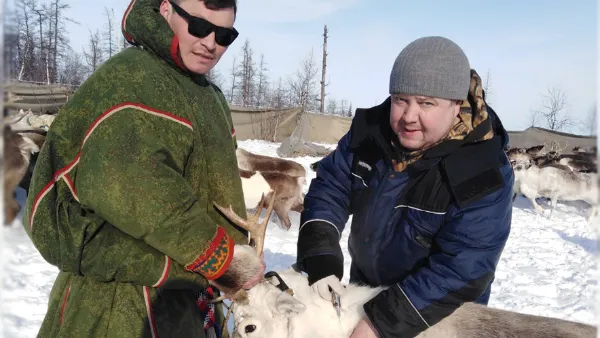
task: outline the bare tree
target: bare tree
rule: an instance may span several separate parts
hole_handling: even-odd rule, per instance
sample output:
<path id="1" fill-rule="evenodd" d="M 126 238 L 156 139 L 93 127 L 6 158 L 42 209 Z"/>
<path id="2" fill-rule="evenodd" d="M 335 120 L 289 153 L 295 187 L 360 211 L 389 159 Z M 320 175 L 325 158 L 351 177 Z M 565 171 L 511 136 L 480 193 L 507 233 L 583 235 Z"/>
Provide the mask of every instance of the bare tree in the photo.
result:
<path id="1" fill-rule="evenodd" d="M 325 92 L 326 82 L 325 84 L 326 70 L 327 50 L 327 46 L 328 32 L 327 25 L 325 25 L 324 28 L 324 35 L 323 33 L 324 40 L 323 45 L 322 68 L 322 75 L 320 83 L 321 85 L 320 108 L 320 112 L 323 113 L 325 112 L 325 98 L 326 94 Z"/>
<path id="2" fill-rule="evenodd" d="M 38 35 L 39 33 L 39 50 L 37 58 L 38 58 L 38 65 L 44 65 L 44 70 L 43 77 L 37 81 L 42 81 L 50 83 L 50 70 L 49 61 L 50 63 L 49 48 L 48 44 L 52 41 L 45 41 L 44 36 L 44 31 L 43 26 L 46 21 L 47 17 L 47 8 L 44 4 L 41 8 L 32 8 L 33 12 L 37 17 L 37 23 L 39 26 Z M 51 34 L 48 35 L 51 36 Z"/>
<path id="3" fill-rule="evenodd" d="M 316 77 L 318 70 L 315 61 L 313 51 L 311 50 L 308 56 L 303 60 L 301 65 L 294 75 L 288 80 L 292 96 L 295 104 L 300 107 L 302 112 L 314 109 L 318 100 L 318 96 L 316 92 Z"/>
<path id="4" fill-rule="evenodd" d="M 64 60 L 64 64 L 62 70 L 61 70 L 59 79 L 60 83 L 65 84 L 72 86 L 79 86 L 84 80 L 86 76 L 87 71 L 86 67 L 83 63 L 82 58 L 80 54 L 73 51 L 67 54 L 66 58 Z"/>
<path id="5" fill-rule="evenodd" d="M 12 78 L 18 73 L 19 67 L 19 23 L 16 18 L 18 13 L 5 9 L 5 19 L 3 23 L 3 30 L 4 34 L 1 48 L 3 51 L 3 75 L 5 79 Z"/>
<path id="6" fill-rule="evenodd" d="M 52 0 L 49 11 L 50 21 L 52 28 L 49 32 L 53 38 L 52 39 L 51 47 L 52 63 L 52 70 L 51 77 L 55 83 L 58 78 L 58 74 L 60 59 L 66 57 L 68 53 L 72 50 L 69 44 L 68 33 L 65 26 L 65 23 L 70 22 L 78 25 L 79 23 L 65 15 L 66 11 L 71 8 L 70 5 L 63 3 L 64 0 Z"/>
<path id="7" fill-rule="evenodd" d="M 492 98 L 494 92 L 492 91 L 491 80 L 491 74 L 489 68 L 488 70 L 485 79 L 482 85 L 485 96 L 485 100 L 487 104 L 491 104 L 491 96 Z"/>
<path id="8" fill-rule="evenodd" d="M 348 117 L 352 117 L 353 113 L 352 106 L 351 102 L 350 104 L 346 115 Z"/>
<path id="9" fill-rule="evenodd" d="M 286 88 L 284 88 L 282 78 L 281 80 L 281 76 L 278 81 L 278 83 L 277 88 L 272 89 L 272 94 L 270 97 L 270 106 L 276 109 L 281 109 L 286 107 L 286 97 L 288 96 L 286 92 Z"/>
<path id="10" fill-rule="evenodd" d="M 213 68 L 207 72 L 206 75 L 207 80 L 209 81 L 218 87 L 222 89 L 224 85 L 223 77 L 222 76 L 218 69 L 214 68 Z"/>
<path id="11" fill-rule="evenodd" d="M 101 41 L 99 32 L 97 31 L 93 34 L 90 30 L 89 44 L 87 53 L 84 49 L 84 57 L 87 64 L 89 68 L 89 72 L 92 73 L 99 67 L 103 60 L 103 54 L 101 46 Z"/>
<path id="12" fill-rule="evenodd" d="M 248 39 L 247 38 L 242 48 L 242 58 L 241 62 L 238 67 L 237 74 L 241 81 L 241 86 L 239 87 L 240 93 L 239 97 L 240 97 L 242 106 L 250 106 L 255 88 L 255 81 L 256 69 L 254 59 L 253 51 L 251 47 Z"/>
<path id="13" fill-rule="evenodd" d="M 596 135 L 597 129 L 597 107 L 595 103 L 590 109 L 584 123 L 583 124 L 583 128 L 587 133 L 590 137 Z"/>
<path id="14" fill-rule="evenodd" d="M 555 86 L 548 89 L 547 94 L 543 96 L 541 109 L 535 110 L 533 112 L 538 118 L 542 119 L 550 130 L 559 131 L 564 131 L 574 126 L 575 121 L 566 110 L 568 105 L 567 94 L 560 88 Z"/>
<path id="15" fill-rule="evenodd" d="M 234 96 L 236 88 L 237 68 L 236 62 L 236 58 L 234 56 L 231 71 L 231 86 L 229 96 L 229 102 L 233 103 L 234 101 Z"/>
<path id="16" fill-rule="evenodd" d="M 530 117 L 530 127 L 535 127 L 539 126 L 539 122 L 540 116 L 536 111 L 531 111 L 529 115 Z"/>
<path id="17" fill-rule="evenodd" d="M 264 54 L 261 54 L 258 70 L 258 81 L 256 94 L 255 105 L 260 108 L 264 103 L 268 86 L 268 80 L 267 73 L 268 69 L 266 67 L 266 62 L 264 59 Z"/>
<path id="18" fill-rule="evenodd" d="M 343 99 L 342 99 L 340 103 L 340 115 L 343 117 L 346 111 L 347 105 L 347 100 Z"/>
<path id="19" fill-rule="evenodd" d="M 47 0 L 50 2 L 39 5 L 38 0 L 16 0 L 15 14 L 18 36 L 18 40 L 15 47 L 16 55 L 14 74 L 20 80 L 52 83 L 57 81 L 58 77 L 59 65 L 65 56 L 65 51 L 70 49 L 69 42 L 64 24 L 68 21 L 78 23 L 65 16 L 65 11 L 71 7 L 63 2 L 65 0 Z"/>
<path id="20" fill-rule="evenodd" d="M 34 80 L 37 72 L 35 56 L 35 44 L 32 8 L 36 8 L 37 4 L 34 0 L 21 0 L 17 2 L 17 19 L 19 34 L 19 40 L 17 48 L 19 68 L 17 79 L 20 80 Z"/>
<path id="21" fill-rule="evenodd" d="M 109 8 L 105 7 L 105 12 L 104 14 L 106 18 L 106 23 L 104 37 L 105 51 L 109 59 L 116 51 L 116 47 L 114 33 L 114 10 Z"/>
<path id="22" fill-rule="evenodd" d="M 328 113 L 332 115 L 335 115 L 337 111 L 337 101 L 334 99 L 328 99 L 327 112 Z"/>

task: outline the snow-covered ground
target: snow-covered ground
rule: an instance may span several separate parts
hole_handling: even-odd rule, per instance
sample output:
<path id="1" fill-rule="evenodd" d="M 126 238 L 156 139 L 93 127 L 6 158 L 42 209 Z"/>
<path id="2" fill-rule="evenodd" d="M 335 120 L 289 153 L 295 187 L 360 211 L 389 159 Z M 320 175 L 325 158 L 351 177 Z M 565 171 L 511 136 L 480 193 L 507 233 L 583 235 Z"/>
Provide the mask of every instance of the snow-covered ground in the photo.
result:
<path id="1" fill-rule="evenodd" d="M 511 234 L 501 259 L 493 286 L 489 306 L 525 313 L 556 317 L 596 325 L 595 308 L 597 277 L 595 257 L 598 251 L 595 235 L 585 218 L 588 212 L 587 207 L 576 203 L 570 204 L 559 203 L 550 220 L 534 212 L 529 201 L 520 196 L 514 203 Z M 4 228 L 4 245 L 2 253 L 4 266 L 2 297 L 4 317 L 3 321 L 4 337 L 35 337 L 46 311 L 47 299 L 58 269 L 45 262 L 30 242 L 20 222 L 16 221 L 12 226 Z M 269 227 L 265 244 L 265 258 L 268 270 L 287 269 L 294 261 L 298 231 L 299 213 L 291 212 L 291 220 L 294 226 L 287 232 L 278 227 L 275 214 Z M 240 141 L 239 146 L 247 150 L 270 156 L 277 156 L 276 151 L 279 144 L 260 141 Z M 305 188 L 305 192 L 315 174 L 308 166 L 319 158 L 306 157 L 293 159 L 306 166 L 309 182 Z M 347 249 L 348 231 L 344 231 L 342 243 L 345 257 L 345 281 L 348 281 L 350 259 Z M 23 191 L 19 191 L 20 201 L 24 200 Z"/>

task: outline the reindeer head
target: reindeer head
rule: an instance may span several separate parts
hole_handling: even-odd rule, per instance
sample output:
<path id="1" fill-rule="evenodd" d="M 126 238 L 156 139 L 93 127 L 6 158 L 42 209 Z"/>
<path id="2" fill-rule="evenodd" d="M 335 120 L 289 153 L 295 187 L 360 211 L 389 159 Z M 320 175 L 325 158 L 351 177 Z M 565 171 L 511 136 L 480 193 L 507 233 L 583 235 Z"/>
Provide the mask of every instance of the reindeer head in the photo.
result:
<path id="1" fill-rule="evenodd" d="M 514 148 L 507 151 L 507 155 L 514 170 L 520 170 L 529 168 L 533 163 L 533 158 L 531 154 L 527 153 L 525 149 L 521 148 Z"/>
<path id="2" fill-rule="evenodd" d="M 268 273 L 266 278 L 247 292 L 248 296 L 248 303 L 233 303 L 232 308 L 235 318 L 234 323 L 233 338 L 258 338 L 281 337 L 289 337 L 291 328 L 289 324 L 290 319 L 301 315 L 306 311 L 307 307 L 293 295 L 294 291 L 292 291 L 279 275 L 271 273 Z M 306 284 L 306 288 L 309 288 L 305 278 L 290 268 L 280 274 L 285 276 L 288 283 L 301 284 Z M 278 280 L 272 280 L 275 278 L 267 278 L 271 274 Z"/>

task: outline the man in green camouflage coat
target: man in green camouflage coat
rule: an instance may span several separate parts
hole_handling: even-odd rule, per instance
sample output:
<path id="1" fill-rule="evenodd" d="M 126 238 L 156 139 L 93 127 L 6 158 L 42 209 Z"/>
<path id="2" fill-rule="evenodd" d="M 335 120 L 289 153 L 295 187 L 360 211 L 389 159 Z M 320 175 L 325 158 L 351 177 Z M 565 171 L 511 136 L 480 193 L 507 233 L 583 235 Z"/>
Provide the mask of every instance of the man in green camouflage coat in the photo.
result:
<path id="1" fill-rule="evenodd" d="M 213 202 L 232 207 L 240 216 L 246 213 L 235 153 L 235 133 L 227 103 L 221 91 L 202 76 L 214 66 L 238 33 L 232 29 L 236 13 L 235 0 L 132 0 L 122 20 L 123 34 L 133 46 L 108 59 L 80 88 L 62 109 L 52 125 L 35 167 L 24 214 L 24 225 L 35 246 L 46 260 L 61 269 L 50 294 L 47 314 L 38 333 L 42 337 L 205 337 L 204 318 L 196 303 L 198 293 L 206 290 L 209 283 L 231 292 L 254 285 L 262 276 L 265 264 L 248 245 L 247 232 L 231 224 L 215 210 Z M 216 323 L 221 324 L 222 310 L 219 306 Z"/>

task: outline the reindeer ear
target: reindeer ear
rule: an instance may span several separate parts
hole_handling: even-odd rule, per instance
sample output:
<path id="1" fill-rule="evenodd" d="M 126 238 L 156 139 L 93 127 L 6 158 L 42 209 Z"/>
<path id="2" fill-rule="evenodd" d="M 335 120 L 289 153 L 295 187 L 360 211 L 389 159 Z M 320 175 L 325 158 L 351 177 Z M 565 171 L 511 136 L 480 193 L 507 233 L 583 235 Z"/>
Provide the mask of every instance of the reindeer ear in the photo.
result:
<path id="1" fill-rule="evenodd" d="M 281 292 L 277 298 L 275 305 L 276 312 L 286 317 L 292 317 L 298 315 L 306 310 L 306 306 L 301 302 L 286 292 Z"/>

